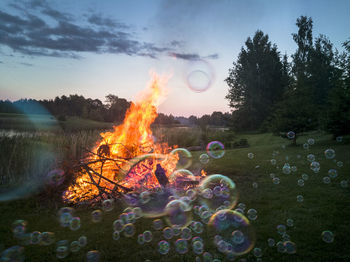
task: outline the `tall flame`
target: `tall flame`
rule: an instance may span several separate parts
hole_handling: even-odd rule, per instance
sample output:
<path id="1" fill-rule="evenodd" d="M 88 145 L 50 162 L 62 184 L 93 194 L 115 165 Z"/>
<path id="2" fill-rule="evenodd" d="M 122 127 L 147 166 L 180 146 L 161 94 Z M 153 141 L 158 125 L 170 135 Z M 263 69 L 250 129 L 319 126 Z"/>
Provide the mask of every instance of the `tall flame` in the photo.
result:
<path id="1" fill-rule="evenodd" d="M 134 189 L 141 187 L 151 187 L 159 184 L 154 175 L 157 163 L 161 163 L 161 165 L 165 170 L 167 177 L 171 174 L 175 168 L 178 157 L 172 156 L 164 158 L 154 157 L 157 154 L 167 154 L 171 149 L 166 143 L 160 144 L 155 143 L 152 134 L 151 125 L 157 117 L 157 107 L 166 94 L 166 85 L 169 77 L 161 77 L 153 73 L 149 88 L 140 94 L 138 100 L 130 106 L 126 113 L 124 121 L 121 125 L 113 127 L 113 132 L 109 132 L 101 133 L 102 140 L 92 149 L 92 155 L 85 160 L 85 169 L 78 174 L 75 182 L 68 188 L 63 197 L 65 201 L 75 202 L 93 199 L 102 194 L 95 185 L 98 183 L 100 188 L 103 188 L 103 193 L 110 193 L 116 189 L 114 182 L 122 186 Z M 119 172 L 125 167 L 131 167 L 129 160 L 146 153 L 154 153 L 148 157 L 145 158 L 143 164 L 135 167 L 132 171 L 128 170 L 127 174 Z M 103 161 L 101 161 L 101 155 L 103 155 Z M 102 174 L 104 178 L 99 177 Z"/>

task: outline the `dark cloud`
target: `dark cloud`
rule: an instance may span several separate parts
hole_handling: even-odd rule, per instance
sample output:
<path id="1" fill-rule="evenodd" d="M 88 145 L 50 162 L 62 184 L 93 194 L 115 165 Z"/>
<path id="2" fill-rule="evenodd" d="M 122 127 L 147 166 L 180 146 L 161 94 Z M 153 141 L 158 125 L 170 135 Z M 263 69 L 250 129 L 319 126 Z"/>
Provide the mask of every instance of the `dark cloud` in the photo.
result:
<path id="1" fill-rule="evenodd" d="M 180 59 L 193 61 L 203 59 L 216 59 L 218 58 L 218 54 L 213 54 L 206 56 L 203 57 L 198 54 L 194 53 L 183 53 L 169 52 L 168 55 L 172 57 L 178 58 Z"/>
<path id="2" fill-rule="evenodd" d="M 20 64 L 25 66 L 29 66 L 30 67 L 34 65 L 30 63 L 21 62 Z"/>
<path id="3" fill-rule="evenodd" d="M 84 15 L 87 23 L 84 24 L 76 22 L 71 15 L 54 9 L 45 1 L 41 0 L 33 0 L 29 1 L 19 1 L 9 5 L 22 15 L 12 14 L 7 11 L 0 11 L 0 45 L 6 46 L 10 48 L 15 52 L 26 55 L 33 56 L 65 57 L 78 59 L 82 57 L 82 52 L 124 54 L 132 56 L 143 56 L 157 59 L 160 55 L 165 54 L 185 60 L 197 60 L 203 58 L 196 53 L 183 53 L 176 51 L 184 45 L 184 42 L 175 40 L 170 42 L 167 46 L 160 46 L 153 43 L 139 41 L 134 33 L 131 32 L 132 27 L 116 20 L 97 14 Z M 218 58 L 217 53 L 204 58 L 214 59 Z M 48 18 L 53 19 L 55 23 L 49 22 Z M 33 15 L 33 9 L 35 14 L 41 15 Z"/>

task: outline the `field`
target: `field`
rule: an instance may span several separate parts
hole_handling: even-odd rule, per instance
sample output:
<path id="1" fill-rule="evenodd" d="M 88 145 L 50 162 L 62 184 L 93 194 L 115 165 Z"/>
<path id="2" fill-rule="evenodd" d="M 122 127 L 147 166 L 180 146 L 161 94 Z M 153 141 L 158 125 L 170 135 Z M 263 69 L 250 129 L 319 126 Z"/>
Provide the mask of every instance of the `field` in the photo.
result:
<path id="1" fill-rule="evenodd" d="M 330 135 L 318 132 L 304 134 L 298 138 L 298 146 L 291 146 L 288 140 L 269 134 L 237 134 L 235 139 L 246 138 L 250 146 L 246 148 L 227 149 L 221 159 L 211 159 L 207 165 L 200 164 L 198 160 L 201 151 L 193 151 L 193 166 L 188 169 L 202 168 L 209 174 L 222 174 L 232 179 L 236 184 L 239 195 L 238 203 L 244 203 L 247 210 L 253 208 L 257 210 L 258 216 L 256 220 L 251 221 L 256 235 L 255 247 L 262 250 L 262 261 L 350 261 L 350 252 L 347 244 L 350 239 L 350 188 L 341 186 L 341 181 L 346 179 L 349 183 L 350 165 L 348 156 L 350 151 L 350 137 L 344 137 L 342 142 L 336 142 Z M 189 251 L 183 255 L 177 254 L 174 247 L 175 237 L 169 241 L 171 246 L 168 255 L 160 255 L 157 250 L 157 243 L 163 239 L 161 231 L 153 230 L 152 219 L 141 218 L 135 222 L 136 232 L 130 239 L 122 236 L 116 241 L 112 239 L 112 225 L 125 208 L 121 202 L 117 202 L 113 211 L 103 213 L 103 220 L 99 223 L 91 223 L 91 213 L 94 209 L 86 207 L 76 207 L 75 215 L 81 218 L 81 228 L 76 231 L 61 227 L 58 221 L 57 212 L 64 204 L 56 200 L 43 200 L 41 195 L 36 194 L 25 198 L 0 203 L 0 251 L 20 243 L 11 233 L 11 223 L 17 219 L 22 219 L 28 221 L 27 232 L 40 231 L 54 232 L 56 240 L 74 241 L 84 234 L 88 240 L 87 245 L 75 253 L 71 253 L 64 259 L 57 259 L 55 254 L 56 246 L 26 245 L 24 251 L 25 261 L 86 261 L 86 252 L 90 250 L 99 250 L 101 257 L 100 261 L 184 261 L 195 261 L 196 256 L 189 243 Z M 13 177 L 14 181 L 19 181 L 17 175 L 26 173 L 29 178 L 36 172 L 31 172 L 31 157 L 39 152 L 47 157 L 46 163 L 36 166 L 34 170 L 42 169 L 49 170 L 48 162 L 53 165 L 58 158 L 61 162 L 68 157 L 79 158 L 82 153 L 79 149 L 93 145 L 98 136 L 98 131 L 81 131 L 77 133 L 63 133 L 59 135 L 51 136 L 0 138 L 1 155 L 1 171 L 2 181 L 7 181 L 4 177 Z M 296 245 L 296 254 L 278 253 L 276 247 L 268 247 L 267 239 L 272 238 L 277 242 L 282 240 L 275 227 L 281 224 L 286 225 L 287 219 L 293 219 L 294 225 L 287 228 L 287 233 Z M 206 251 L 211 253 L 214 257 L 226 261 L 224 256 L 212 247 L 213 239 L 209 238 L 206 231 L 199 235 L 203 238 Z M 137 244 L 137 235 L 149 229 L 153 232 L 153 241 L 141 245 Z M 321 165 L 320 173 L 315 173 L 309 168 L 310 164 L 306 159 L 307 154 L 314 154 Z M 336 160 L 345 163 L 339 168 L 334 161 L 324 157 L 324 150 L 332 147 L 336 153 Z M 338 176 L 331 180 L 331 184 L 326 184 L 322 181 L 330 168 L 337 168 Z M 334 233 L 334 242 L 326 243 L 322 240 L 321 233 L 327 229 Z M 297 167 L 297 171 L 287 175 L 282 173 L 281 169 L 285 162 Z M 252 251 L 234 260 L 257 261 Z M 306 150 L 302 146 L 310 138 L 314 138 L 316 143 Z M 297 182 L 303 173 L 308 174 L 308 179 L 304 181 L 304 186 L 299 186 Z M 280 184 L 274 184 L 269 173 L 273 173 L 280 178 Z M 304 202 L 297 202 L 297 195 L 303 195 Z M 273 157 L 278 161 L 275 167 L 270 161 Z M 13 144 L 18 146 L 13 157 L 8 156 L 14 153 Z M 247 153 L 253 153 L 255 158 L 249 159 Z M 47 152 L 54 152 L 54 157 L 49 158 Z M 193 219 L 199 221 L 199 217 L 194 214 Z M 10 157 L 12 159 L 9 167 L 7 162 Z"/>

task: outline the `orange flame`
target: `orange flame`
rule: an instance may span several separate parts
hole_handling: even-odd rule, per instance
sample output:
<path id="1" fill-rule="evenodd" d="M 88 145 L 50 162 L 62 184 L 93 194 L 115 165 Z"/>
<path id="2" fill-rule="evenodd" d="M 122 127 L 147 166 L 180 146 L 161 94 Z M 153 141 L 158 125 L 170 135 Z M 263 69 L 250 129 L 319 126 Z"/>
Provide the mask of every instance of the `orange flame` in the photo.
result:
<path id="1" fill-rule="evenodd" d="M 147 188 L 160 186 L 154 174 L 157 164 L 160 163 L 168 177 L 174 171 L 178 159 L 178 155 L 166 155 L 166 157 L 162 157 L 158 154 L 167 154 L 171 149 L 166 143 L 160 144 L 155 143 L 152 134 L 151 125 L 157 117 L 157 107 L 166 94 L 165 87 L 169 77 L 160 77 L 153 73 L 149 88 L 142 92 L 138 101 L 132 104 L 126 113 L 124 121 L 121 125 L 113 127 L 113 132 L 109 132 L 101 133 L 102 140 L 92 149 L 92 156 L 84 160 L 84 170 L 77 174 L 76 182 L 72 184 L 64 194 L 63 199 L 70 202 L 77 202 L 94 199 L 102 194 L 108 194 L 120 190 L 115 184 L 134 190 L 140 188 Z M 138 160 L 141 164 L 135 164 L 129 160 L 141 155 L 152 153 L 153 154 Z M 100 188 L 100 192 L 96 186 L 97 183 Z M 102 174 L 104 178 L 100 178 L 99 174 Z M 125 168 L 128 172 L 122 172 Z M 102 160 L 101 155 L 103 155 L 103 162 Z"/>

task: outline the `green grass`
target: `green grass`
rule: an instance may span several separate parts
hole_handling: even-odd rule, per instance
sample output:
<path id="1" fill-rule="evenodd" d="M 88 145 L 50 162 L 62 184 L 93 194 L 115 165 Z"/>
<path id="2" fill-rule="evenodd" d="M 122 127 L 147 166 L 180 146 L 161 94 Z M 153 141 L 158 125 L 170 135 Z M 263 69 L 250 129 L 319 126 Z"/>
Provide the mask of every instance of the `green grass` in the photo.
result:
<path id="1" fill-rule="evenodd" d="M 349 180 L 350 168 L 350 162 L 348 158 L 350 150 L 350 138 L 345 136 L 343 142 L 339 143 L 332 140 L 330 135 L 314 132 L 298 137 L 298 146 L 290 146 L 288 140 L 268 134 L 240 134 L 237 138 L 246 138 L 250 144 L 249 148 L 226 150 L 224 157 L 220 159 L 212 159 L 204 168 L 209 174 L 223 174 L 235 181 L 239 195 L 238 203 L 245 203 L 248 209 L 253 208 L 258 211 L 258 219 L 252 222 L 257 238 L 255 246 L 263 250 L 262 261 L 350 261 L 350 252 L 348 246 L 350 238 L 350 188 L 340 188 L 340 180 Z M 124 207 L 121 202 L 116 202 L 117 206 L 112 212 L 104 213 L 103 222 L 97 224 L 91 223 L 90 214 L 93 209 L 84 207 L 76 208 L 76 215 L 81 218 L 82 226 L 78 231 L 73 231 L 60 227 L 57 218 L 57 211 L 63 205 L 56 202 L 38 202 L 38 197 L 34 196 L 26 199 L 0 203 L 0 248 L 6 248 L 19 243 L 12 235 L 11 228 L 12 222 L 17 219 L 23 219 L 28 221 L 28 233 L 37 230 L 42 232 L 47 231 L 55 232 L 56 240 L 66 239 L 70 241 L 77 240 L 78 236 L 85 235 L 88 239 L 88 245 L 76 254 L 72 253 L 62 261 L 84 261 L 86 252 L 95 249 L 101 251 L 101 261 L 144 261 L 148 258 L 152 261 L 195 261 L 195 256 L 190 247 L 188 254 L 182 255 L 176 254 L 173 243 L 175 238 L 171 240 L 171 250 L 168 255 L 163 256 L 157 253 L 157 242 L 162 239 L 161 233 L 152 229 L 151 224 L 152 220 L 143 218 L 135 222 L 136 234 L 132 239 L 123 237 L 118 241 L 112 241 L 112 224 L 122 211 Z M 286 230 L 296 244 L 298 253 L 291 255 L 278 253 L 275 247 L 268 247 L 267 238 L 273 238 L 278 242 L 280 238 L 276 231 L 276 226 L 280 224 L 286 225 L 287 218 L 292 218 L 295 226 Z M 25 253 L 26 261 L 59 261 L 55 256 L 55 244 L 47 247 L 30 245 L 25 247 Z M 311 172 L 305 155 L 313 153 L 321 164 L 321 171 L 317 174 Z M 137 235 L 148 229 L 154 233 L 154 239 L 151 243 L 142 245 L 137 244 Z M 331 160 L 326 160 L 322 152 L 331 146 L 336 152 L 336 159 L 344 162 L 344 166 L 340 168 Z M 339 175 L 328 185 L 323 183 L 322 178 L 326 175 L 329 168 L 337 168 Z M 289 164 L 297 166 L 298 171 L 289 175 L 282 174 L 281 169 L 287 155 Z M 336 235 L 333 243 L 327 244 L 321 240 L 321 233 L 325 230 L 330 230 Z M 57 138 L 56 148 L 65 145 L 72 144 L 75 139 L 79 139 L 79 135 L 71 138 Z M 317 141 L 309 150 L 303 150 L 302 145 L 310 136 Z M 202 152 L 193 152 L 193 165 L 190 169 L 203 168 L 196 161 Z M 297 182 L 303 172 L 309 175 L 304 187 L 298 187 Z M 278 169 L 271 165 L 272 151 L 280 151 L 276 157 Z M 279 185 L 273 184 L 269 173 L 275 173 L 281 180 Z M 214 249 L 204 249 L 214 255 L 225 261 L 224 257 Z M 256 261 L 251 252 L 243 256 L 248 261 Z M 295 197 L 300 194 L 304 196 L 304 203 L 298 203 Z M 212 241 L 204 232 L 201 236 L 207 244 Z M 250 151 L 256 156 L 251 160 L 246 156 Z M 258 188 L 251 187 L 253 182 L 258 183 Z M 284 150 L 281 145 L 286 145 Z M 198 216 L 193 218 L 198 221 Z"/>

